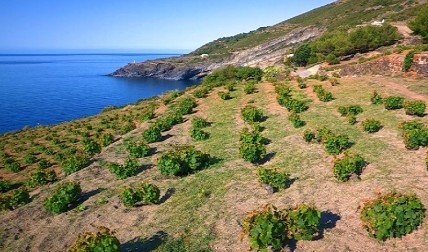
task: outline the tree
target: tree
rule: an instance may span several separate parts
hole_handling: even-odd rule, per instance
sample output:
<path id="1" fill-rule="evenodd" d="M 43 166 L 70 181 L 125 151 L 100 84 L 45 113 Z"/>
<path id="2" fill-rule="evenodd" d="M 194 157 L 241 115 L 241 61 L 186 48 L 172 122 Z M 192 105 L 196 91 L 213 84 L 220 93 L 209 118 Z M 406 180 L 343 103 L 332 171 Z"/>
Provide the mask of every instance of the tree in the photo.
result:
<path id="1" fill-rule="evenodd" d="M 311 49 L 308 44 L 304 44 L 299 47 L 296 50 L 293 58 L 295 63 L 299 66 L 306 66 L 311 55 Z"/>
<path id="2" fill-rule="evenodd" d="M 409 24 L 409 28 L 412 29 L 415 34 L 421 35 L 424 41 L 424 42 L 428 42 L 428 5 L 425 5 L 419 12 L 414 20 Z"/>

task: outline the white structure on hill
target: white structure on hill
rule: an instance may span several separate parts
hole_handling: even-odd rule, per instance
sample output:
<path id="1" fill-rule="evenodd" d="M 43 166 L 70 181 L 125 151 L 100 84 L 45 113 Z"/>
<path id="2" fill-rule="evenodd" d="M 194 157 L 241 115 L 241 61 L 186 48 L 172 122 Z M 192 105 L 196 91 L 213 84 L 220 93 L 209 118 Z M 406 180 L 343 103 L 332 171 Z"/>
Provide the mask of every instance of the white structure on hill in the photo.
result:
<path id="1" fill-rule="evenodd" d="M 371 23 L 371 25 L 378 26 L 382 26 L 384 24 L 385 20 L 383 18 L 382 21 L 375 21 Z"/>

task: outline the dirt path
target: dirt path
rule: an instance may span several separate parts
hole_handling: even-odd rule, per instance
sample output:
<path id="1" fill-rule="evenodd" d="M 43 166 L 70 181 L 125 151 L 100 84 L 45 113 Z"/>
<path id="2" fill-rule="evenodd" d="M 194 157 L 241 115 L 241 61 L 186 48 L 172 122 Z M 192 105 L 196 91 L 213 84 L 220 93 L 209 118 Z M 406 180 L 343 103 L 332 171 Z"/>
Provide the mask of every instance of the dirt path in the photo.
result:
<path id="1" fill-rule="evenodd" d="M 370 77 L 370 80 L 377 82 L 387 87 L 399 92 L 403 95 L 411 99 L 420 100 L 421 100 L 428 103 L 428 97 L 414 92 L 410 90 L 404 86 L 400 84 L 386 79 L 382 77 Z"/>

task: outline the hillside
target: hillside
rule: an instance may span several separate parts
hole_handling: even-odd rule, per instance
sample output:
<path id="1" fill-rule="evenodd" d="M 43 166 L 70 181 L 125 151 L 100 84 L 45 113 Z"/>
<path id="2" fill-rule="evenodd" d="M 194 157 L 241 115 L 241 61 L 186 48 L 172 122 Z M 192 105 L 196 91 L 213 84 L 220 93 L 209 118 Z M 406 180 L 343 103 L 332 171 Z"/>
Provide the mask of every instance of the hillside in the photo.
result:
<path id="1" fill-rule="evenodd" d="M 355 0 L 343 0 L 321 7 L 272 26 L 260 28 L 254 31 L 243 33 L 230 37 L 221 38 L 202 46 L 189 54 L 174 58 L 170 58 L 140 63 L 129 64 L 111 74 L 118 77 L 152 77 L 170 79 L 178 79 L 201 78 L 213 70 L 229 64 L 240 66 L 255 66 L 264 67 L 283 62 L 286 52 L 300 43 L 318 38 L 325 32 L 331 31 L 352 29 L 359 25 L 384 18 L 389 22 L 406 21 L 414 16 L 421 4 L 427 2 L 423 0 L 369 0 L 365 1 Z M 201 58 L 201 54 L 208 54 L 208 58 Z"/>

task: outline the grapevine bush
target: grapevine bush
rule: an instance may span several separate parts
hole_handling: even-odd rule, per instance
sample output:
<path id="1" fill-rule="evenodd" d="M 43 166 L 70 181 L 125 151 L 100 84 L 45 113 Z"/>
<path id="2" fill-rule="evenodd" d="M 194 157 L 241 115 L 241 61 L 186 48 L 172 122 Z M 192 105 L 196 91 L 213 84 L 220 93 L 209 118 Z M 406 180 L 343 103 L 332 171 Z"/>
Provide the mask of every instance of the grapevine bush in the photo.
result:
<path id="1" fill-rule="evenodd" d="M 332 93 L 325 90 L 322 86 L 323 85 L 314 85 L 313 87 L 313 91 L 315 92 L 317 96 L 320 100 L 321 101 L 326 102 L 334 100 L 333 94 Z"/>
<path id="2" fill-rule="evenodd" d="M 121 251 L 120 247 L 120 243 L 118 239 L 114 236 L 114 232 L 111 232 L 108 228 L 104 227 L 99 227 L 99 231 L 95 233 L 88 232 L 79 234 L 77 239 L 73 245 L 69 248 L 68 252 L 99 252 L 103 251 L 110 252 L 119 252 Z"/>
<path id="3" fill-rule="evenodd" d="M 115 174 L 116 178 L 121 180 L 129 177 L 134 176 L 137 174 L 138 170 L 141 166 L 135 158 L 127 158 L 124 163 L 125 164 L 121 165 L 116 163 L 110 163 L 108 164 L 108 168 L 111 173 Z"/>
<path id="4" fill-rule="evenodd" d="M 414 115 L 422 117 L 425 114 L 426 106 L 425 102 L 421 101 L 408 101 L 404 103 L 404 108 L 407 115 Z"/>
<path id="5" fill-rule="evenodd" d="M 27 189 L 25 188 L 18 188 L 20 189 L 13 190 L 6 193 L 0 195 L 0 211 L 11 210 L 13 210 L 17 208 L 30 202 L 31 201 L 29 193 Z"/>
<path id="6" fill-rule="evenodd" d="M 259 122 L 263 121 L 264 118 L 263 111 L 253 106 L 249 105 L 248 105 L 241 109 L 241 116 L 244 121 L 249 122 Z"/>
<path id="7" fill-rule="evenodd" d="M 355 116 L 363 112 L 363 109 L 358 105 L 351 105 L 346 107 L 342 106 L 338 108 L 338 111 L 341 115 L 342 116 L 354 115 Z"/>
<path id="8" fill-rule="evenodd" d="M 266 147 L 262 144 L 257 144 L 241 143 L 239 147 L 239 151 L 242 158 L 247 161 L 254 163 L 255 163 L 262 160 L 266 155 Z"/>
<path id="9" fill-rule="evenodd" d="M 68 175 L 78 171 L 82 169 L 90 164 L 90 160 L 89 159 L 86 155 L 76 154 L 71 156 L 70 156 L 65 159 L 61 162 L 61 166 L 66 176 L 67 175 Z"/>
<path id="10" fill-rule="evenodd" d="M 364 228 L 368 231 L 369 235 L 381 241 L 383 241 L 389 238 L 399 238 L 410 233 L 418 227 L 422 222 L 425 215 L 425 210 L 424 206 L 420 200 L 416 195 L 405 195 L 395 192 L 382 195 L 375 199 L 364 203 L 361 212 L 361 218 Z"/>
<path id="11" fill-rule="evenodd" d="M 129 206 L 133 207 L 137 205 L 138 203 L 149 204 L 154 204 L 158 203 L 160 196 L 160 191 L 158 187 L 152 184 L 148 183 L 142 183 L 142 184 L 135 188 L 130 187 L 125 189 L 122 194 L 122 200 L 125 206 Z"/>
<path id="12" fill-rule="evenodd" d="M 208 121 L 206 119 L 198 117 L 193 117 L 191 121 L 192 125 L 193 128 L 200 129 L 207 127 L 210 125 Z"/>
<path id="13" fill-rule="evenodd" d="M 348 181 L 352 174 L 360 175 L 366 163 L 364 159 L 361 156 L 348 153 L 344 153 L 346 154 L 341 158 L 339 158 L 335 159 L 333 167 L 333 171 L 334 175 L 338 180 L 343 182 Z"/>
<path id="14" fill-rule="evenodd" d="M 53 170 L 49 171 L 40 170 L 40 169 L 32 173 L 31 174 L 30 178 L 27 183 L 29 187 L 35 187 L 43 185 L 54 182 L 57 178 L 56 174 Z"/>
<path id="15" fill-rule="evenodd" d="M 192 146 L 182 146 L 174 148 L 176 149 L 164 153 L 158 160 L 158 167 L 162 174 L 166 175 L 183 176 L 187 175 L 206 168 L 210 165 L 210 155 L 197 150 Z"/>
<path id="16" fill-rule="evenodd" d="M 368 120 L 363 121 L 362 125 L 364 130 L 369 133 L 374 133 L 379 131 L 382 127 L 382 126 L 381 122 L 373 119 L 366 119 Z"/>
<path id="17" fill-rule="evenodd" d="M 225 92 L 221 91 L 219 92 L 218 93 L 219 97 L 223 100 L 228 100 L 232 99 L 232 98 L 229 92 Z"/>
<path id="18" fill-rule="evenodd" d="M 246 94 L 250 94 L 255 93 L 256 89 L 254 82 L 246 82 L 244 86 L 244 91 Z"/>
<path id="19" fill-rule="evenodd" d="M 285 223 L 286 221 L 286 226 L 288 234 L 288 238 L 298 240 L 313 240 L 314 236 L 319 232 L 320 220 L 321 212 L 314 207 L 303 204 L 291 209 L 285 210 L 286 214 Z"/>
<path id="20" fill-rule="evenodd" d="M 200 141 L 205 140 L 209 138 L 210 134 L 198 128 L 191 128 L 190 133 L 191 136 L 193 140 Z"/>
<path id="21" fill-rule="evenodd" d="M 11 182 L 7 180 L 0 179 L 0 192 L 3 193 L 8 191 L 12 189 L 12 185 L 13 186 Z"/>
<path id="22" fill-rule="evenodd" d="M 290 175 L 286 173 L 281 173 L 274 170 L 270 170 L 263 168 L 259 168 L 258 171 L 258 175 L 260 183 L 270 185 L 271 187 L 279 189 L 286 188 L 288 184 L 290 181 Z"/>
<path id="23" fill-rule="evenodd" d="M 75 182 L 65 182 L 57 187 L 53 195 L 46 199 L 43 204 L 44 208 L 49 212 L 57 214 L 60 213 L 65 212 L 70 209 L 70 206 L 75 206 L 78 201 L 82 195 L 82 191 L 79 183 Z"/>
<path id="24" fill-rule="evenodd" d="M 125 143 L 125 147 L 128 152 L 132 157 L 137 158 L 142 158 L 150 155 L 151 151 L 151 149 L 149 145 L 143 142 L 133 141 L 128 141 L 126 142 Z"/>
<path id="25" fill-rule="evenodd" d="M 383 100 L 385 108 L 385 109 L 390 110 L 395 110 L 403 108 L 404 97 L 394 96 L 390 96 L 388 97 L 387 97 Z"/>
<path id="26" fill-rule="evenodd" d="M 428 127 L 424 124 L 422 122 L 416 121 L 407 121 L 409 122 L 404 122 L 401 126 L 403 133 L 404 142 L 407 149 L 413 150 L 417 150 L 420 146 L 424 147 L 428 145 Z"/>
<path id="27" fill-rule="evenodd" d="M 304 126 L 305 126 L 306 123 L 302 120 L 301 119 L 299 115 L 297 113 L 293 112 L 289 115 L 288 120 L 293 124 L 294 128 L 300 128 Z"/>
<path id="28" fill-rule="evenodd" d="M 159 128 L 155 126 L 151 126 L 142 133 L 143 137 L 144 140 L 148 143 L 152 143 L 160 141 L 162 137 L 160 128 Z"/>
<path id="29" fill-rule="evenodd" d="M 383 103 L 383 99 L 382 98 L 377 92 L 378 91 L 374 91 L 371 97 L 371 100 L 372 104 L 377 105 L 381 104 Z"/>

